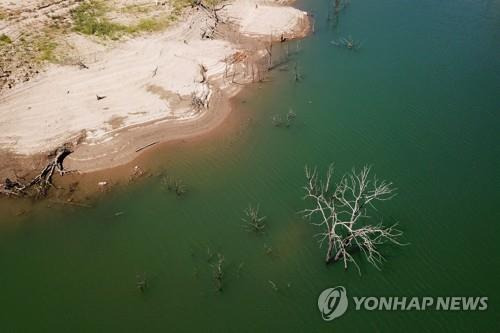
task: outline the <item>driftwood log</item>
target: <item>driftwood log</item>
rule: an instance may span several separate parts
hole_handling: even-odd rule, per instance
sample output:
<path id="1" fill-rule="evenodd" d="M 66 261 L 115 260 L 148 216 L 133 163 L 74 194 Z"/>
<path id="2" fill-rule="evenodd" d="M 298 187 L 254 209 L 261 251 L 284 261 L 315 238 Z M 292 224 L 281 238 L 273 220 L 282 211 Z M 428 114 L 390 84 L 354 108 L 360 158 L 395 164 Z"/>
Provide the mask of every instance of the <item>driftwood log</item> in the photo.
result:
<path id="1" fill-rule="evenodd" d="M 0 184 L 0 193 L 9 196 L 18 196 L 16 197 L 24 196 L 45 197 L 52 186 L 53 188 L 52 179 L 55 172 L 57 172 L 62 176 L 66 171 L 64 170 L 63 161 L 72 151 L 66 144 L 49 155 L 49 157 L 53 156 L 39 174 L 32 179 L 29 183 L 24 184 L 18 180 L 14 181 L 6 177 L 4 184 Z"/>

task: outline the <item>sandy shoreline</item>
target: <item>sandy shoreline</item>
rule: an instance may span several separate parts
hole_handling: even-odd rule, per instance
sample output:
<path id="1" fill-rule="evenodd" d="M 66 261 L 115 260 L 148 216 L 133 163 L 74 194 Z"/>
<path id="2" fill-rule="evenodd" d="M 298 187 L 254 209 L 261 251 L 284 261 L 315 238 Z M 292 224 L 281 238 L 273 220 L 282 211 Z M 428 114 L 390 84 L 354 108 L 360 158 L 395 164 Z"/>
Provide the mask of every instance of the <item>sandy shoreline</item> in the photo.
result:
<path id="1" fill-rule="evenodd" d="M 0 179 L 29 171 L 44 162 L 43 157 L 64 143 L 72 142 L 74 152 L 65 159 L 65 168 L 85 173 L 111 168 L 131 162 L 143 152 L 142 148 L 156 145 L 163 142 L 195 136 L 208 132 L 221 124 L 231 111 L 229 100 L 249 83 L 254 82 L 261 71 L 269 40 L 302 38 L 308 33 L 309 23 L 306 13 L 274 2 L 255 0 L 234 0 L 219 13 L 223 24 L 219 24 L 213 39 L 201 39 L 200 32 L 207 21 L 206 12 L 191 10 L 173 27 L 164 32 L 137 38 L 119 44 L 116 48 L 103 52 L 97 61 L 88 65 L 88 69 L 66 66 L 52 65 L 34 80 L 18 86 L 0 95 L 0 155 L 4 161 L 0 167 Z M 106 97 L 99 100 L 96 96 Z"/>

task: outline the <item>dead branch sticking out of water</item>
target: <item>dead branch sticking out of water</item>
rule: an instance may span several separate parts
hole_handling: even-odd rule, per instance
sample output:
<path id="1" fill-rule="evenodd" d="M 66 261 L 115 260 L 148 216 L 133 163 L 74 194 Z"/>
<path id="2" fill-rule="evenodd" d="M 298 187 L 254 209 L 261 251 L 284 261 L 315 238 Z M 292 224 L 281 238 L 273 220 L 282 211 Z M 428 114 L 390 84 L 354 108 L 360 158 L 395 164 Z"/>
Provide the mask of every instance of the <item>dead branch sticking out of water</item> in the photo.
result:
<path id="1" fill-rule="evenodd" d="M 369 176 L 371 169 L 368 165 L 359 171 L 353 170 L 349 173 L 342 176 L 336 183 L 333 179 L 334 173 L 333 165 L 329 166 L 325 179 L 320 178 L 316 169 L 310 169 L 306 167 L 306 173 L 307 183 L 305 187 L 306 193 L 304 198 L 312 201 L 312 207 L 303 211 L 304 217 L 310 219 L 312 224 L 322 229 L 318 235 L 320 244 L 326 242 L 328 246 L 325 258 L 325 263 L 343 261 L 345 270 L 350 262 L 354 264 L 360 274 L 360 269 L 353 255 L 353 251 L 360 251 L 367 261 L 378 269 L 384 258 L 379 249 L 380 244 L 391 243 L 398 245 L 404 245 L 398 240 L 402 233 L 395 224 L 388 227 L 381 223 L 375 224 L 366 223 L 370 216 L 368 212 L 376 210 L 375 205 L 378 202 L 388 201 L 395 196 L 395 189 L 390 182 L 380 181 L 374 176 L 371 180 Z"/>
<path id="2" fill-rule="evenodd" d="M 129 182 L 132 182 L 137 180 L 146 175 L 146 173 L 143 169 L 136 165 L 132 170 L 132 171 L 129 177 Z M 100 185 L 102 184 L 103 187 L 107 185 L 107 182 L 102 182 Z"/>
<path id="3" fill-rule="evenodd" d="M 350 0 L 333 0 L 334 2 L 334 12 L 337 13 L 341 12 L 343 10 L 350 5 Z"/>
<path id="4" fill-rule="evenodd" d="M 215 264 L 211 265 L 213 269 L 213 275 L 214 281 L 216 285 L 216 289 L 218 292 L 222 292 L 223 290 L 224 265 L 225 260 L 224 256 L 219 253 L 217 255 L 217 261 Z"/>
<path id="5" fill-rule="evenodd" d="M 339 40 L 335 41 L 331 41 L 332 45 L 348 49 L 348 50 L 357 51 L 361 48 L 362 43 L 358 41 L 356 41 L 350 36 L 346 38 L 340 38 Z"/>
<path id="6" fill-rule="evenodd" d="M 273 36 L 271 32 L 270 37 L 270 39 L 268 45 L 266 45 L 265 49 L 267 53 L 268 57 L 268 63 L 267 70 L 270 71 L 273 67 L 273 43 L 272 38 Z"/>
<path id="7" fill-rule="evenodd" d="M 288 70 L 289 68 L 288 64 L 290 63 L 294 56 L 298 54 L 301 50 L 300 45 L 300 41 L 296 41 L 295 43 L 289 42 L 282 42 L 279 44 L 280 48 L 272 57 L 272 62 L 269 62 L 268 71 L 278 68 L 281 70 Z M 297 74 L 297 61 L 295 61 L 295 71 Z M 269 53 L 269 49 L 267 52 Z"/>
<path id="8" fill-rule="evenodd" d="M 244 262 L 242 262 L 238 265 L 237 272 L 237 277 L 239 278 L 241 277 L 241 273 L 243 269 L 244 266 Z"/>
<path id="9" fill-rule="evenodd" d="M 161 182 L 164 187 L 170 192 L 174 192 L 179 197 L 183 195 L 187 192 L 187 189 L 182 179 L 174 178 L 167 176 L 166 176 L 162 178 Z"/>
<path id="10" fill-rule="evenodd" d="M 298 63 L 299 62 L 295 62 L 294 69 L 294 79 L 296 83 L 301 81 L 302 79 L 302 77 L 300 73 L 300 69 Z"/>
<path id="11" fill-rule="evenodd" d="M 140 275 L 140 274 L 137 275 L 136 276 L 136 288 L 142 293 L 144 293 L 148 287 L 148 280 L 145 274 Z"/>
<path id="12" fill-rule="evenodd" d="M 267 256 L 271 256 L 271 258 L 274 254 L 273 248 L 270 246 L 266 244 L 264 244 L 264 249 L 265 253 Z"/>
<path id="13" fill-rule="evenodd" d="M 327 21 L 332 23 L 331 24 L 335 27 L 338 23 L 339 17 L 339 13 L 345 9 L 350 4 L 350 0 L 330 0 L 330 2 L 328 8 Z"/>
<path id="14" fill-rule="evenodd" d="M 275 292 L 278 292 L 279 290 L 276 284 L 276 283 L 271 280 L 268 280 L 268 281 L 272 288 Z"/>
<path id="15" fill-rule="evenodd" d="M 294 113 L 292 109 L 290 109 L 284 117 L 278 114 L 273 116 L 272 118 L 272 122 L 275 127 L 280 127 L 289 128 L 295 119 L 296 118 L 296 114 Z"/>
<path id="16" fill-rule="evenodd" d="M 261 232 L 265 229 L 266 225 L 265 221 L 267 217 L 263 216 L 259 216 L 259 204 L 255 207 L 253 207 L 250 203 L 248 207 L 244 211 L 245 217 L 241 219 L 245 222 L 245 226 L 248 230 L 256 232 Z"/>
<path id="17" fill-rule="evenodd" d="M 214 255 L 211 250 L 210 247 L 207 247 L 207 262 L 211 262 L 214 256 Z"/>
<path id="18" fill-rule="evenodd" d="M 27 184 L 24 184 L 19 181 L 13 181 L 7 178 L 0 189 L 0 193 L 10 196 L 14 196 L 18 197 L 23 196 L 30 196 L 38 198 L 41 198 L 46 196 L 50 188 L 53 187 L 52 180 L 54 172 L 58 171 L 61 176 L 68 172 L 64 170 L 63 163 L 64 159 L 73 152 L 68 145 L 64 145 L 56 150 L 52 155 L 54 156 L 40 173 Z"/>

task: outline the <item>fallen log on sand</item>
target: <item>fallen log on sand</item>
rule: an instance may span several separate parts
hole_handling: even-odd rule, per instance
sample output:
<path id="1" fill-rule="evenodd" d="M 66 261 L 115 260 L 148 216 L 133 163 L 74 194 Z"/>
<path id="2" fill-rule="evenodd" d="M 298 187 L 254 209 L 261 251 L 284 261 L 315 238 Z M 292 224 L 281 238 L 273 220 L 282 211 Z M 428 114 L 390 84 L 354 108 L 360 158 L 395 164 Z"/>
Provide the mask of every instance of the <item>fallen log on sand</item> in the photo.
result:
<path id="1" fill-rule="evenodd" d="M 141 151 L 154 145 L 158 143 L 159 143 L 159 141 L 155 141 L 155 142 L 150 143 L 137 149 L 136 149 L 135 153 L 136 151 L 136 153 Z"/>
<path id="2" fill-rule="evenodd" d="M 64 170 L 63 163 L 64 160 L 72 151 L 67 144 L 58 148 L 54 153 L 48 156 L 54 155 L 54 156 L 40 173 L 28 183 L 24 184 L 19 181 L 13 181 L 8 178 L 5 180 L 4 184 L 0 184 L 0 193 L 9 196 L 24 196 L 45 197 L 52 186 L 53 188 L 52 179 L 54 172 L 58 171 L 61 176 L 67 171 Z"/>

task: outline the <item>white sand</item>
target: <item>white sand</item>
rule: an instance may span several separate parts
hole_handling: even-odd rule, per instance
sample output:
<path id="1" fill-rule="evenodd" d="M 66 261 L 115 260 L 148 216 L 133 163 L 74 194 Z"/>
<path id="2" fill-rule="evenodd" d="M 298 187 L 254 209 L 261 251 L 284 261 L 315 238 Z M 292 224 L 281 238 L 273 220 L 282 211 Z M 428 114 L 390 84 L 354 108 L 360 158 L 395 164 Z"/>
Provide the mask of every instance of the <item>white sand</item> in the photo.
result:
<path id="1" fill-rule="evenodd" d="M 215 75 L 223 72 L 224 64 L 220 61 L 233 52 L 230 43 L 214 40 L 192 41 L 187 45 L 179 41 L 157 39 L 142 39 L 129 42 L 107 54 L 105 59 L 91 66 L 88 70 L 75 67 L 53 67 L 34 81 L 20 87 L 0 100 L 0 146 L 24 154 L 37 153 L 60 145 L 85 130 L 89 141 L 105 140 L 111 132 L 128 126 L 165 118 L 179 119 L 194 116 L 191 108 L 174 109 L 168 100 L 158 94 L 148 91 L 148 87 L 154 87 L 165 96 L 177 94 L 183 99 L 189 102 L 191 93 L 195 93 L 202 98 L 208 94 L 208 88 L 205 83 L 200 83 L 200 63 L 208 69 L 208 74 Z M 95 95 L 107 97 L 98 101 Z M 178 99 L 170 98 L 173 104 Z"/>
<path id="2" fill-rule="evenodd" d="M 239 0 L 230 5 L 225 8 L 226 14 L 236 23 L 240 26 L 240 32 L 246 35 L 253 36 L 267 36 L 272 35 L 274 39 L 279 39 L 283 33 L 285 37 L 295 35 L 302 25 L 298 23 L 307 21 L 307 13 L 291 7 L 279 5 L 280 1 L 268 2 L 260 2 L 253 0 Z"/>
<path id="3" fill-rule="evenodd" d="M 21 154 L 32 154 L 49 151 L 85 132 L 86 136 L 84 144 L 89 145 L 103 143 L 116 137 L 116 133 L 131 126 L 162 120 L 174 121 L 190 119 L 198 116 L 190 104 L 192 93 L 208 101 L 212 90 L 211 84 L 225 71 L 225 58 L 237 51 L 236 47 L 224 40 L 200 40 L 199 32 L 203 23 L 202 13 L 198 13 L 168 31 L 158 35 L 128 41 L 107 52 L 96 62 L 89 65 L 90 69 L 80 69 L 75 66 L 52 66 L 33 81 L 20 85 L 0 96 L 0 148 Z M 227 7 L 226 14 L 238 23 L 243 34 L 264 36 L 269 35 L 293 34 L 300 24 L 304 25 L 305 13 L 290 7 L 260 4 L 255 8 L 258 0 L 237 0 Z M 203 81 L 200 64 L 208 69 L 208 83 Z M 99 102 L 95 95 L 107 96 Z"/>

